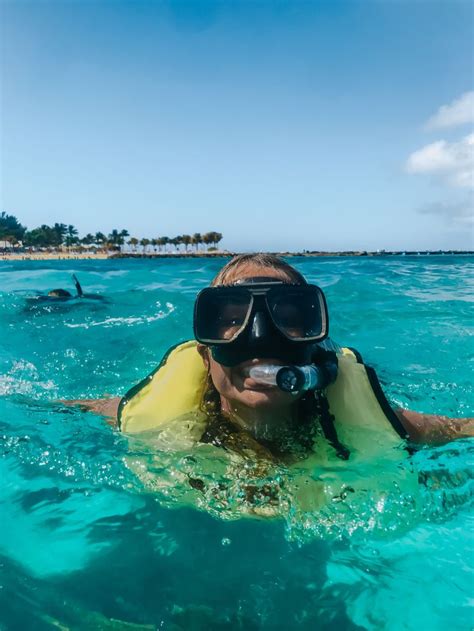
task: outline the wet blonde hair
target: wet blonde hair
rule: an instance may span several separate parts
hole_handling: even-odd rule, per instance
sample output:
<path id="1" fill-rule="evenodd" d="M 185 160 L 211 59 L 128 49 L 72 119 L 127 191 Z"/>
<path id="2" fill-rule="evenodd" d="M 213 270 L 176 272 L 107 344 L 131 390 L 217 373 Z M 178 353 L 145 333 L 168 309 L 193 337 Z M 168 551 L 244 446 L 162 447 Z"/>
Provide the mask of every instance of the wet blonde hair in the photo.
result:
<path id="1" fill-rule="evenodd" d="M 281 272 L 291 283 L 300 284 L 306 284 L 306 280 L 302 274 L 281 258 L 275 255 L 266 253 L 254 253 L 250 254 L 242 254 L 234 256 L 230 261 L 228 261 L 211 282 L 211 286 L 229 285 L 239 279 L 239 271 L 244 271 L 245 267 L 252 265 Z"/>

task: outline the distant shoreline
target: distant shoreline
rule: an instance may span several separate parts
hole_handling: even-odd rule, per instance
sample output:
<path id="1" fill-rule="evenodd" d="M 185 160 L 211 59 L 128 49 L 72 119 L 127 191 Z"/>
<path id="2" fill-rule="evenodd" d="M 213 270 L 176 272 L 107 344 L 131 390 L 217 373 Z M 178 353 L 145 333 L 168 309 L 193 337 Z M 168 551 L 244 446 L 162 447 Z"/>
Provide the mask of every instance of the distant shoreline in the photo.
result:
<path id="1" fill-rule="evenodd" d="M 36 252 L 0 253 L 0 261 L 24 261 L 87 260 L 138 259 L 183 258 L 228 258 L 234 256 L 238 252 L 215 251 L 211 252 L 174 252 L 142 253 L 76 252 Z M 321 251 L 283 252 L 274 253 L 283 257 L 304 257 L 308 258 L 341 257 L 372 257 L 407 256 L 474 255 L 474 251 L 446 250 L 425 250 L 421 251 L 351 251 L 329 252 Z"/>
<path id="2" fill-rule="evenodd" d="M 111 258 L 108 254 L 103 252 L 99 253 L 77 253 L 55 252 L 22 252 L 20 253 L 0 253 L 0 261 L 21 261 L 23 260 L 27 261 L 34 260 L 43 261 L 66 260 L 85 260 L 89 259 L 100 260 L 105 260 Z"/>

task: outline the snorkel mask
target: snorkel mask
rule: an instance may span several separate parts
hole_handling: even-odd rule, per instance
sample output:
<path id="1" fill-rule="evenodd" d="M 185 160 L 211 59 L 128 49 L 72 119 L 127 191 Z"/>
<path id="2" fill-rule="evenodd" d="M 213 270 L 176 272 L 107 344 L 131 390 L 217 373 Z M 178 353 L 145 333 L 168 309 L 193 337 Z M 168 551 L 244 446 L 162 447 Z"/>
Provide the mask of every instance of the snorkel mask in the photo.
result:
<path id="1" fill-rule="evenodd" d="M 324 294 L 319 287 L 309 284 L 288 284 L 271 277 L 253 277 L 228 286 L 207 287 L 197 295 L 194 311 L 194 333 L 197 341 L 208 346 L 215 361 L 230 368 L 253 358 L 273 358 L 283 363 L 301 366 L 311 364 L 317 344 L 328 336 L 328 312 Z"/>

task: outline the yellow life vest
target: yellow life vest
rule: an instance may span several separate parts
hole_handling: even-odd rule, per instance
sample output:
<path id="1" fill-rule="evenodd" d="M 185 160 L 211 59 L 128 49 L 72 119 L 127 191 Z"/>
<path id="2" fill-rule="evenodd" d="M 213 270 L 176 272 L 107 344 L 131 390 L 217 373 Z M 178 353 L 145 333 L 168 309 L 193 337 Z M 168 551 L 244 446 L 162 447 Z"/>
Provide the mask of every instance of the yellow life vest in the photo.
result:
<path id="1" fill-rule="evenodd" d="M 332 443 L 323 436 L 315 436 L 312 453 L 288 467 L 277 465 L 262 474 L 259 468 L 259 457 L 253 453 L 248 460 L 240 454 L 207 443 L 203 438 L 208 422 L 201 405 L 207 382 L 207 372 L 194 340 L 170 349 L 156 370 L 126 394 L 119 405 L 118 420 L 121 431 L 130 435 L 131 452 L 127 458 L 128 466 L 138 477 L 146 489 L 159 493 L 163 501 L 198 507 L 220 518 L 233 519 L 244 516 L 263 517 L 284 517 L 300 525 L 312 520 L 320 526 L 348 528 L 393 519 L 399 508 L 397 503 L 402 493 L 416 498 L 417 478 L 406 456 L 404 439 L 406 434 L 397 417 L 387 402 L 374 371 L 363 364 L 357 352 L 344 348 L 338 358 L 338 376 L 336 382 L 326 389 L 326 393 L 338 440 L 350 453 L 348 462 L 339 459 Z M 355 517 L 350 521 L 347 511 Z M 255 464 L 256 470 L 247 469 Z"/>
<path id="2" fill-rule="evenodd" d="M 119 405 L 118 419 L 120 430 L 131 435 L 158 430 L 173 421 L 199 414 L 207 379 L 207 372 L 194 340 L 177 345 L 169 350 L 156 370 L 127 393 Z M 334 424 L 339 440 L 351 451 L 363 452 L 367 457 L 377 452 L 377 446 L 383 443 L 383 448 L 398 445 L 406 436 L 406 432 L 385 398 L 374 370 L 364 365 L 356 352 L 344 347 L 340 356 L 337 380 L 326 391 L 330 410 L 335 418 Z M 205 428 L 204 418 L 202 423 L 193 429 L 193 439 L 198 442 Z"/>

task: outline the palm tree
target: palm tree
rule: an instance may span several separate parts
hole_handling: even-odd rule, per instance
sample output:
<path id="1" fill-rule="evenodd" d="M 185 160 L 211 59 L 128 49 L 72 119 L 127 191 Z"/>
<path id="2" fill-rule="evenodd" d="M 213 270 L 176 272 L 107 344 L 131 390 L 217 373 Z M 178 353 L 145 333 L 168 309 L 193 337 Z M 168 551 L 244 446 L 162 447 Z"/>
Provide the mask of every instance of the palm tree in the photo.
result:
<path id="1" fill-rule="evenodd" d="M 188 250 L 188 245 L 190 245 L 192 241 L 192 237 L 189 235 L 184 235 L 180 238 L 182 238 L 182 243 L 184 244 L 185 248 L 185 252 L 189 251 Z"/>
<path id="2" fill-rule="evenodd" d="M 204 233 L 206 234 L 202 235 L 202 241 L 205 245 L 207 250 L 209 245 L 212 243 L 212 233 L 208 232 L 210 233 Z"/>
<path id="3" fill-rule="evenodd" d="M 87 245 L 91 245 L 94 241 L 94 235 L 93 235 L 90 233 L 88 233 L 81 239 L 80 240 L 82 244 Z"/>
<path id="4" fill-rule="evenodd" d="M 194 233 L 194 234 L 192 237 L 192 243 L 196 245 L 196 250 L 198 253 L 199 249 L 199 245 L 202 244 L 202 237 L 200 233 Z"/>
<path id="5" fill-rule="evenodd" d="M 156 240 L 159 250 L 161 250 L 162 247 L 162 251 L 166 252 L 166 246 L 169 242 L 170 244 L 170 239 L 168 237 L 164 236 L 160 237 L 159 236 Z"/>
<path id="6" fill-rule="evenodd" d="M 101 247 L 104 248 L 105 244 L 106 244 L 107 238 L 105 234 L 101 232 L 96 232 L 96 233 L 94 237 L 95 243 Z"/>
<path id="7" fill-rule="evenodd" d="M 183 236 L 179 235 L 178 236 L 171 238 L 169 242 L 172 245 L 176 248 L 174 249 L 179 252 L 179 247 L 182 243 L 182 237 Z"/>
<path id="8" fill-rule="evenodd" d="M 61 246 L 63 238 L 55 227 L 52 228 L 45 224 L 40 226 L 39 231 L 40 236 L 39 241 L 40 247 L 51 248 Z M 61 226 L 65 224 L 59 224 Z"/>
<path id="9" fill-rule="evenodd" d="M 118 245 L 120 237 L 119 238 L 119 233 L 117 229 L 113 229 L 111 233 L 110 232 L 107 238 L 108 242 L 113 245 Z"/>
<path id="10" fill-rule="evenodd" d="M 216 245 L 222 240 L 223 236 L 221 233 L 215 232 L 210 232 L 203 235 L 203 242 L 207 244 L 212 244 L 214 249 L 216 249 Z"/>
<path id="11" fill-rule="evenodd" d="M 219 246 L 218 245 L 223 238 L 223 236 L 221 233 L 217 232 L 213 232 L 212 234 L 213 234 L 214 241 L 215 246 Z"/>
<path id="12" fill-rule="evenodd" d="M 65 241 L 66 247 L 69 248 L 78 242 L 78 230 L 72 225 L 68 225 L 67 227 L 67 231 Z"/>
<path id="13" fill-rule="evenodd" d="M 217 244 L 221 241 L 223 237 L 221 233 L 215 232 L 214 231 L 209 233 L 210 240 L 214 248 L 216 248 Z"/>
<path id="14" fill-rule="evenodd" d="M 131 251 L 134 252 L 136 251 L 136 246 L 138 245 L 139 241 L 137 238 L 133 237 L 132 237 L 128 240 L 128 244 L 131 248 Z"/>
<path id="15" fill-rule="evenodd" d="M 22 240 L 24 235 L 26 231 L 26 228 L 20 224 L 18 220 L 14 215 L 10 215 L 3 211 L 0 214 L 0 240 L 5 240 L 11 242 L 14 237 L 18 240 Z"/>
<path id="16" fill-rule="evenodd" d="M 140 244 L 143 248 L 143 252 L 146 253 L 147 246 L 150 244 L 150 240 L 147 238 L 143 238 L 140 240 Z"/>
<path id="17" fill-rule="evenodd" d="M 108 236 L 108 242 L 112 245 L 114 249 L 120 249 L 120 246 L 124 244 L 125 238 L 129 236 L 128 230 L 124 230 L 118 231 L 117 229 L 113 229 L 111 233 Z"/>
<path id="18" fill-rule="evenodd" d="M 61 245 L 64 241 L 66 235 L 68 231 L 68 226 L 65 225 L 67 224 L 59 223 L 55 223 L 52 229 L 57 235 L 57 245 Z"/>

